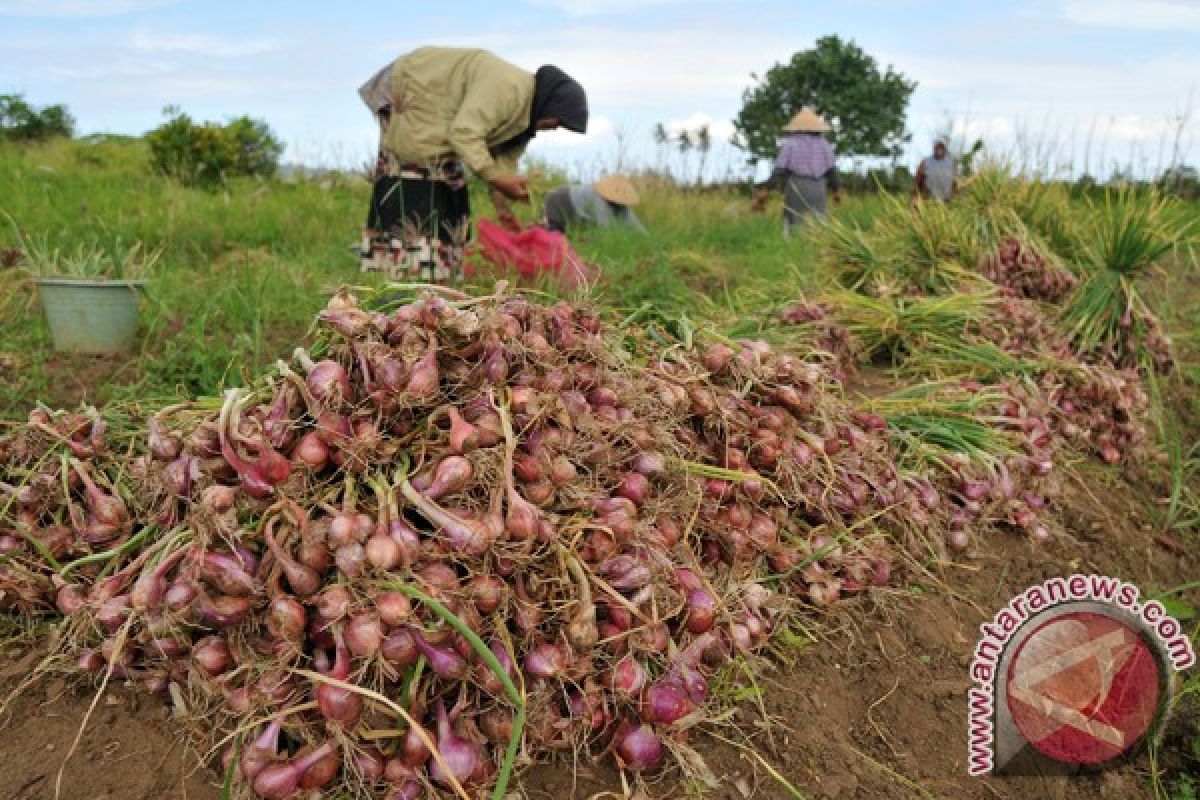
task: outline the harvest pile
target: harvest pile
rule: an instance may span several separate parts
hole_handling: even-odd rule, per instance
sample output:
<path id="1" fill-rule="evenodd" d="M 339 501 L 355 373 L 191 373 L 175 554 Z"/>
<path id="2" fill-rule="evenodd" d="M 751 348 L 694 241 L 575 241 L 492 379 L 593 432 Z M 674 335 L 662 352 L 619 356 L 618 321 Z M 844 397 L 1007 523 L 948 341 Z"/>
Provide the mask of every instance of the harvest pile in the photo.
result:
<path id="1" fill-rule="evenodd" d="M 1150 460 L 1148 377 L 1172 369 L 1170 342 L 1139 291 L 1137 280 L 1173 251 L 1185 252 L 1193 223 L 1179 207 L 1151 192 L 1114 192 L 1095 202 L 1073 202 L 1061 188 L 1014 179 L 995 169 L 985 169 L 971 179 L 955 203 L 907 207 L 895 200 L 886 204 L 890 213 L 867 228 L 836 222 L 818 233 L 821 245 L 820 267 L 847 288 L 787 306 L 780 314 L 781 322 L 809 327 L 819 340 L 832 325 L 849 331 L 845 350 L 876 362 L 887 360 L 913 387 L 962 383 L 1008 397 L 1005 414 L 972 413 L 975 421 L 1002 437 L 1014 408 L 1033 436 L 1021 446 L 1036 462 L 1058 446 L 1094 456 L 1108 464 L 1143 465 Z M 926 412 L 953 415 L 955 400 L 939 401 L 935 391 Z M 1030 517 L 1022 507 L 1011 516 L 1024 521 Z M 962 441 L 950 448 L 962 452 Z"/>
<path id="2" fill-rule="evenodd" d="M 1043 541 L 1053 534 L 1045 509 L 1059 492 L 1056 461 L 1064 449 L 1088 452 L 1108 463 L 1137 464 L 1149 455 L 1143 372 L 1127 363 L 1130 352 L 1157 352 L 1139 305 L 1137 338 L 1092 325 L 1084 309 L 1116 302 L 1093 275 L 1081 281 L 1019 239 L 992 240 L 957 225 L 961 211 L 930 207 L 893 218 L 878 232 L 831 226 L 830 260 L 848 288 L 789 306 L 775 319 L 806 330 L 799 350 L 702 331 L 697 346 L 646 335 L 634 325 L 610 329 L 587 304 L 543 305 L 503 289 L 476 299 L 444 289 L 362 307 L 353 296 L 338 293 L 320 315 L 316 336 L 249 389 L 161 409 L 144 422 L 120 406 L 70 413 L 38 409 L 0 437 L 0 611 L 57 621 L 62 649 L 46 668 L 67 668 L 96 682 L 130 680 L 164 697 L 239 798 L 503 796 L 513 770 L 549 757 L 609 757 L 634 776 L 672 765 L 695 770 L 694 731 L 717 720 L 735 665 L 755 664 L 785 635 L 799 605 L 823 606 L 889 582 L 902 553 L 938 558 L 970 548 L 973 535 L 991 526 Z M 911 385 L 852 405 L 844 396 L 856 362 L 889 362 Z"/>
<path id="3" fill-rule="evenodd" d="M 1015 237 L 1007 236 L 1000 243 L 995 251 L 984 256 L 979 265 L 979 271 L 995 284 L 1008 288 L 1024 297 L 1055 302 L 1062 300 L 1077 283 L 1075 276 L 1063 266 L 1050 260 L 1027 242 L 1023 242 Z"/>
<path id="4" fill-rule="evenodd" d="M 705 718 L 711 682 L 724 663 L 760 654 L 797 600 L 820 604 L 888 581 L 894 556 L 879 530 L 925 532 L 908 512 L 943 507 L 939 490 L 896 469 L 882 418 L 854 412 L 831 392 L 823 369 L 758 342 L 716 343 L 704 350 L 649 354 L 606 332 L 592 311 L 562 303 L 547 308 L 508 293 L 470 301 L 430 295 L 386 313 L 365 311 L 340 294 L 322 314 L 318 341 L 252 390 L 229 390 L 218 410 L 194 404 L 166 408 L 151 418 L 143 441 L 116 441 L 100 416 L 37 411 L 0 444 L 4 488 L 2 602 L 8 612 L 61 614 L 75 666 L 102 679 L 130 679 L 166 696 L 222 754 L 239 792 L 263 798 L 293 797 L 303 789 L 350 789 L 366 796 L 421 797 L 432 788 L 462 795 L 506 780 L 511 767 L 557 752 L 611 752 L 619 765 L 635 772 L 658 768 L 672 751 L 687 764 L 689 730 Z"/>

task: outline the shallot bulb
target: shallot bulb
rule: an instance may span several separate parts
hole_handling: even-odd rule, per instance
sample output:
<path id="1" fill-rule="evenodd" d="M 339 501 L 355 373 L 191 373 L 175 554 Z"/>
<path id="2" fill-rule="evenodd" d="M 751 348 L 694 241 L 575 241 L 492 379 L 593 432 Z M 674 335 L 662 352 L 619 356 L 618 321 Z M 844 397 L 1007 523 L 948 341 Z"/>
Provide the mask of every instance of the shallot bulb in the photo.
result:
<path id="1" fill-rule="evenodd" d="M 647 688 L 642 703 L 642 718 L 649 723 L 668 725 L 677 721 L 695 710 L 695 704 L 681 682 L 668 678 L 654 684 Z"/>
<path id="2" fill-rule="evenodd" d="M 312 767 L 330 756 L 335 750 L 335 743 L 327 741 L 315 749 L 303 755 L 299 755 L 289 761 L 264 767 L 253 780 L 253 791 L 264 800 L 287 800 L 294 795 L 307 771 Z"/>
<path id="3" fill-rule="evenodd" d="M 558 677 L 566 670 L 568 656 L 567 652 L 562 646 L 551 643 L 541 643 L 534 646 L 526 655 L 524 661 L 525 672 L 535 679 L 546 679 Z"/>
<path id="4" fill-rule="evenodd" d="M 648 725 L 639 724 L 617 734 L 616 752 L 624 767 L 636 772 L 655 769 L 662 763 L 664 756 L 664 747 L 660 739 Z"/>
<path id="5" fill-rule="evenodd" d="M 374 604 L 381 621 L 386 626 L 393 627 L 403 624 L 410 619 L 412 612 L 412 604 L 407 596 L 399 592 L 381 592 L 374 597 Z"/>
<path id="6" fill-rule="evenodd" d="M 361 612 L 351 617 L 346 623 L 344 633 L 346 646 L 350 653 L 359 657 L 369 657 L 378 652 L 384 637 L 384 632 L 379 617 L 373 613 Z"/>
<path id="7" fill-rule="evenodd" d="M 432 500 L 438 500 L 447 495 L 455 494 L 465 489 L 473 478 L 473 468 L 470 461 L 461 456 L 448 456 L 440 461 L 435 469 L 433 480 L 430 486 L 423 494 Z"/>
<path id="8" fill-rule="evenodd" d="M 345 368 L 338 362 L 328 359 L 315 363 L 304 349 L 299 348 L 293 353 L 306 371 L 308 389 L 314 399 L 327 408 L 337 408 L 350 398 L 351 392 L 349 377 Z"/>
<path id="9" fill-rule="evenodd" d="M 278 542 L 275 538 L 274 531 L 278 517 L 273 517 L 264 526 L 263 537 L 272 555 L 278 563 L 286 578 L 293 592 L 300 597 L 306 597 L 313 594 L 320 587 L 321 579 L 317 572 L 309 566 L 293 558 Z"/>
<path id="10" fill-rule="evenodd" d="M 361 696 L 353 691 L 321 681 L 316 687 L 315 696 L 319 710 L 328 722 L 347 728 L 352 727 L 357 721 L 361 712 L 362 704 Z M 335 641 L 335 660 L 328 677 L 345 682 L 350 677 L 350 658 L 341 633 L 337 628 L 333 633 Z"/>
<path id="11" fill-rule="evenodd" d="M 434 760 L 429 769 L 430 776 L 434 783 L 444 788 L 451 787 L 456 780 L 459 784 L 468 782 L 479 766 L 482 756 L 477 745 L 457 734 L 452 727 L 444 705 L 439 701 L 437 712 L 437 746 L 441 760 Z"/>
<path id="12" fill-rule="evenodd" d="M 278 741 L 281 730 L 281 721 L 277 719 L 267 725 L 261 734 L 244 748 L 239 763 L 242 774 L 247 778 L 252 780 L 266 767 L 275 761 L 278 757 Z"/>
<path id="13" fill-rule="evenodd" d="M 626 655 L 613 666 L 608 678 L 609 688 L 614 692 L 632 697 L 640 694 L 648 682 L 648 677 L 645 669 L 632 655 Z"/>
<path id="14" fill-rule="evenodd" d="M 467 673 L 467 662 L 453 648 L 432 645 L 424 637 L 418 629 L 409 629 L 412 635 L 417 648 L 426 659 L 433 672 L 445 680 L 458 681 L 463 679 Z"/>

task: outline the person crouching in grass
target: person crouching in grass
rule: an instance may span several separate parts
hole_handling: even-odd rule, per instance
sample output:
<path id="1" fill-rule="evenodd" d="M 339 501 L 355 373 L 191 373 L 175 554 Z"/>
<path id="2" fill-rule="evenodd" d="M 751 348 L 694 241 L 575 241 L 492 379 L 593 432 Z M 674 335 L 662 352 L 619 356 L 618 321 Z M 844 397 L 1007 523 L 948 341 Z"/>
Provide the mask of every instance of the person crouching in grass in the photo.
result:
<path id="1" fill-rule="evenodd" d="M 544 203 L 545 224 L 549 229 L 564 233 L 570 228 L 582 225 L 601 227 L 624 225 L 644 234 L 645 229 L 633 209 L 641 201 L 636 189 L 628 178 L 622 175 L 613 175 L 602 178 L 591 185 L 574 185 L 557 188 L 547 194 Z"/>

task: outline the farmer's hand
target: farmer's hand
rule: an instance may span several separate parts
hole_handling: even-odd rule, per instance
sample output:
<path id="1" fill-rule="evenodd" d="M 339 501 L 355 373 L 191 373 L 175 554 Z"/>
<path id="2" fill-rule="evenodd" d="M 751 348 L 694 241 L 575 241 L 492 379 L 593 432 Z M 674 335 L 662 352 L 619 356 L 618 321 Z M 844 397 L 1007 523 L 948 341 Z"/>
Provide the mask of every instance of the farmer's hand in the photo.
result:
<path id="1" fill-rule="evenodd" d="M 503 227 L 512 232 L 520 232 L 521 228 L 521 224 L 516 216 L 510 208 L 505 207 L 497 210 L 497 215 L 499 220 Z"/>
<path id="2" fill-rule="evenodd" d="M 529 196 L 526 179 L 518 176 L 496 176 L 489 183 L 491 188 L 509 199 L 520 202 L 528 202 Z"/>
<path id="3" fill-rule="evenodd" d="M 751 207 L 752 213 L 761 213 L 765 210 L 766 204 L 769 198 L 769 191 L 764 189 L 759 189 L 755 191 Z"/>
<path id="4" fill-rule="evenodd" d="M 835 205 L 841 205 L 842 201 L 842 193 L 840 189 L 833 191 L 832 198 Z"/>

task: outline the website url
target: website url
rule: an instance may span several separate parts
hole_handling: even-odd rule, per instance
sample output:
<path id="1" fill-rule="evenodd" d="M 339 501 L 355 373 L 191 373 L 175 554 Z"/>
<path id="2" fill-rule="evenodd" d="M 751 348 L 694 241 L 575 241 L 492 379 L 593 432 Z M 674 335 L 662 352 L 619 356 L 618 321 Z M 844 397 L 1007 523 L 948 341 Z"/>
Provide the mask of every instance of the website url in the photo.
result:
<path id="1" fill-rule="evenodd" d="M 1179 672 L 1196 664 L 1196 656 L 1190 640 L 1179 622 L 1169 615 L 1158 600 L 1143 602 L 1138 586 L 1110 576 L 1076 574 L 1065 578 L 1053 578 L 1027 589 L 1015 597 L 988 622 L 979 626 L 982 636 L 974 651 L 970 673 L 975 685 L 969 691 L 968 735 L 969 739 L 968 774 L 975 776 L 991 773 L 994 765 L 994 689 L 997 667 L 1012 636 L 1027 619 L 1047 609 L 1066 602 L 1096 601 L 1115 605 L 1137 616 L 1160 643 L 1173 668 Z"/>

